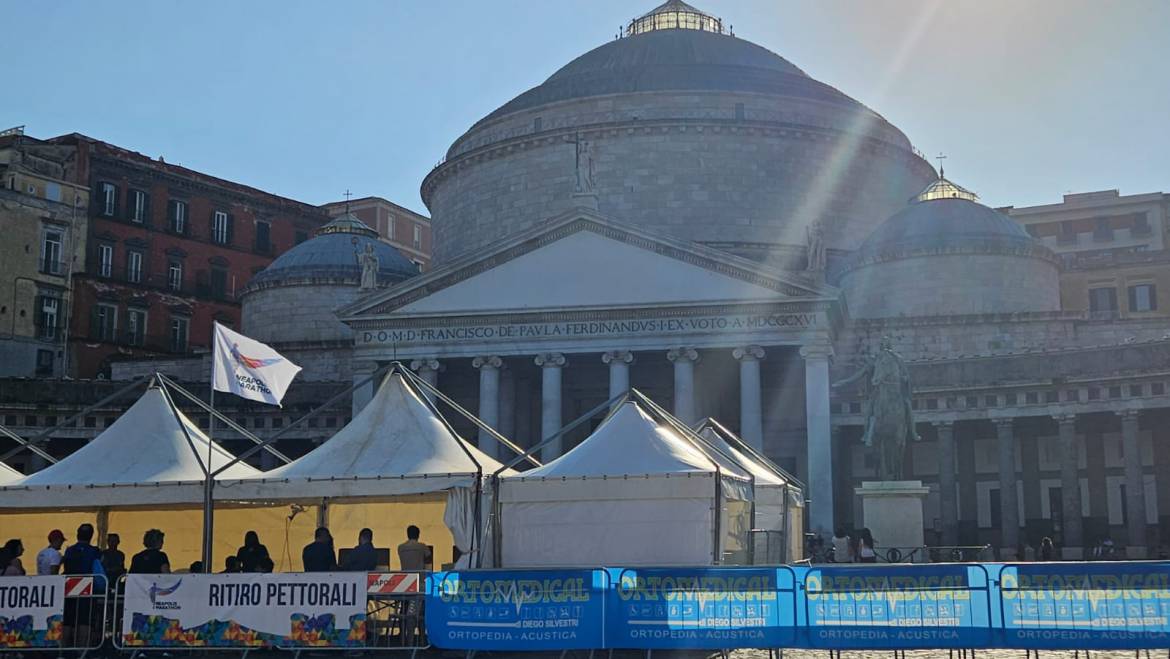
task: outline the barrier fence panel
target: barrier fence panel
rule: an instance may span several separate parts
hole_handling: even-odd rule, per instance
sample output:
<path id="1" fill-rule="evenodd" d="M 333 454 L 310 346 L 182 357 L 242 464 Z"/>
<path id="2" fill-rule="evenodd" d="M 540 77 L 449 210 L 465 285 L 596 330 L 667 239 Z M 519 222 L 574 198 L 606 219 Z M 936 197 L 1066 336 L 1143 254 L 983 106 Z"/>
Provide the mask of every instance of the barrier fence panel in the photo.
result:
<path id="1" fill-rule="evenodd" d="M 486 570 L 434 573 L 429 576 L 426 618 L 426 630 L 431 644 L 446 649 L 487 650 L 540 650 L 599 649 L 604 647 L 604 614 L 605 594 L 609 587 L 609 575 L 605 570 L 579 569 L 575 570 Z"/>
<path id="2" fill-rule="evenodd" d="M 406 650 L 415 651 L 429 648 L 425 627 L 425 601 L 424 578 L 422 574 L 409 572 L 391 573 L 369 573 L 367 577 L 367 615 L 366 619 L 367 647 L 383 650 Z"/>
<path id="3" fill-rule="evenodd" d="M 803 581 L 806 641 L 809 647 L 827 649 L 933 649 L 990 647 L 994 639 L 989 574 L 982 565 L 893 565 L 878 567 L 819 567 L 807 569 Z"/>
<path id="4" fill-rule="evenodd" d="M 1094 563 L 1041 563 L 1004 565 L 1000 572 L 998 591 L 1003 630 L 1002 644 L 1007 647 L 1025 649 L 1150 649 L 1170 647 L 1170 562 L 1098 562 Z"/>
<path id="5" fill-rule="evenodd" d="M 120 632 L 114 635 L 116 646 L 130 648 L 188 648 L 192 647 L 235 648 L 269 647 L 358 648 L 366 646 L 367 576 L 366 572 L 335 572 L 331 573 L 268 573 L 127 575 L 123 582 L 124 593 Z"/>
<path id="6" fill-rule="evenodd" d="M 106 581 L 103 575 L 57 575 L 51 576 L 0 577 L 0 650 L 91 650 L 100 647 L 105 627 L 107 604 Z"/>
<path id="7" fill-rule="evenodd" d="M 613 587 L 609 591 L 606 609 L 606 647 L 628 649 L 688 648 L 701 649 L 793 647 L 797 639 L 796 575 L 791 568 L 783 567 L 763 568 L 632 568 L 613 570 Z"/>

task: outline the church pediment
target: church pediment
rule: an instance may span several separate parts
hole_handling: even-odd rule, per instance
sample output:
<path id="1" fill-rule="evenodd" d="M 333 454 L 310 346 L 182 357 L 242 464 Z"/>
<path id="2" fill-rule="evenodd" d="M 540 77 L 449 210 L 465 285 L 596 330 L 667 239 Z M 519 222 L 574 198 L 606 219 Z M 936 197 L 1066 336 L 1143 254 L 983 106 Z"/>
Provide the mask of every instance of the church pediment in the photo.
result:
<path id="1" fill-rule="evenodd" d="M 468 315 L 504 312 L 534 312 L 589 308 L 624 308 L 755 301 L 766 302 L 836 298 L 836 288 L 806 282 L 759 264 L 711 248 L 645 232 L 578 210 L 550 221 L 521 236 L 508 239 L 484 251 L 365 298 L 339 311 L 343 318 Z"/>

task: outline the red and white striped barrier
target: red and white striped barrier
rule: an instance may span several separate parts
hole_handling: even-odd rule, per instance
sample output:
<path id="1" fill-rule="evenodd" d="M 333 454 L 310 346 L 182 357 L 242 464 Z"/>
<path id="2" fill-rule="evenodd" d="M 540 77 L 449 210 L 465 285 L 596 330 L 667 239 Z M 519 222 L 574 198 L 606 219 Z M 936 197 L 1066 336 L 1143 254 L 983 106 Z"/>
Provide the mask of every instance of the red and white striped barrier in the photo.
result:
<path id="1" fill-rule="evenodd" d="M 67 576 L 65 580 L 65 597 L 69 598 L 82 597 L 93 596 L 93 588 L 94 576 Z"/>
<path id="2" fill-rule="evenodd" d="M 398 573 L 368 573 L 367 590 L 367 594 L 414 594 L 419 592 L 420 575 L 416 573 L 396 572 Z"/>

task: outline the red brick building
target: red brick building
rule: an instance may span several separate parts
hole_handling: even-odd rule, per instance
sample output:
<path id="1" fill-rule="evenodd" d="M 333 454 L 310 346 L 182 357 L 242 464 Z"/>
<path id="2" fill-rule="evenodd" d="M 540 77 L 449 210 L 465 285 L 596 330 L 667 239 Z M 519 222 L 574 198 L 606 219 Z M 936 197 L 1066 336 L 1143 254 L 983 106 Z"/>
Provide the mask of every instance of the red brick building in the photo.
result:
<path id="1" fill-rule="evenodd" d="M 75 133 L 48 140 L 76 147 L 76 180 L 91 189 L 86 263 L 74 279 L 73 313 L 69 331 L 72 376 L 85 378 L 108 374 L 109 364 L 116 359 L 182 354 L 208 349 L 213 320 L 239 327 L 240 308 L 236 293 L 277 255 L 310 237 L 314 229 L 329 221 L 327 214 L 316 207 L 201 173 Z"/>

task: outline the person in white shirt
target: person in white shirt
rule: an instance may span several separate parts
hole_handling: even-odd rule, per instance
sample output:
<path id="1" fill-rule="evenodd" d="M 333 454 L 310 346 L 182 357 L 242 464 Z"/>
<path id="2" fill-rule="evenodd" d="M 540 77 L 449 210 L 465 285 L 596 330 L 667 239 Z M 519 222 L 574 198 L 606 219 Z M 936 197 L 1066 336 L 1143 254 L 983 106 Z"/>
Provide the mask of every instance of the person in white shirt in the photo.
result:
<path id="1" fill-rule="evenodd" d="M 48 534 L 49 546 L 41 550 L 36 557 L 36 561 L 37 575 L 45 576 L 58 574 L 63 560 L 61 550 L 65 540 L 65 536 L 60 529 L 55 529 Z"/>
<path id="2" fill-rule="evenodd" d="M 842 528 L 836 529 L 832 539 L 833 551 L 833 559 L 835 563 L 852 563 L 854 559 L 852 551 L 851 539 Z"/>

